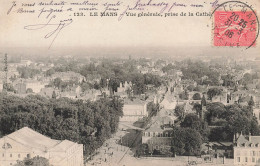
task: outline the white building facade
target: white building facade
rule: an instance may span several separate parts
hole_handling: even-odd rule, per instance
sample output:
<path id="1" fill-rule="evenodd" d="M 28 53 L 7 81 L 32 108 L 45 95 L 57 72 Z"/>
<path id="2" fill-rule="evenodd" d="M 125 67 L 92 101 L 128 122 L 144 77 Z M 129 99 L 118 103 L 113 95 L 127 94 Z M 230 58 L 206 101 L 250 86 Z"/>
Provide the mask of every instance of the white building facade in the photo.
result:
<path id="1" fill-rule="evenodd" d="M 147 117 L 148 116 L 147 109 L 147 105 L 146 103 L 144 104 L 125 104 L 123 108 L 123 117 L 120 118 L 120 121 L 130 122 L 134 122 L 139 120 L 143 118 L 143 117 Z"/>
<path id="2" fill-rule="evenodd" d="M 248 165 L 253 166 L 260 165 L 260 136 L 250 136 L 250 134 L 247 140 L 242 134 L 238 137 L 238 138 L 235 144 L 234 149 L 234 165 Z"/>
<path id="3" fill-rule="evenodd" d="M 32 158 L 38 156 L 43 157 L 49 160 L 50 164 L 54 166 L 83 166 L 83 145 L 79 144 L 66 140 L 61 141 L 59 140 L 54 140 L 43 135 L 27 127 L 25 127 L 1 138 L 0 139 L 0 166 L 6 166 L 15 165 L 19 159 L 21 162 L 25 158 Z"/>

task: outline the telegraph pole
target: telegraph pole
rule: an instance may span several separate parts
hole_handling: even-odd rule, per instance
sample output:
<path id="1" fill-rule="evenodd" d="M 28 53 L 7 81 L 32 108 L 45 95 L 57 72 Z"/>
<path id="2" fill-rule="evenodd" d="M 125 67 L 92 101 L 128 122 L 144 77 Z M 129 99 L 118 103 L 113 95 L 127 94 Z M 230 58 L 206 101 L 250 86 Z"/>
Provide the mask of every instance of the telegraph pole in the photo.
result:
<path id="1" fill-rule="evenodd" d="M 7 87 L 8 79 L 7 75 L 8 77 L 8 58 L 7 54 L 5 54 L 4 59 L 4 68 L 5 76 L 3 86 L 3 91 L 7 92 Z"/>

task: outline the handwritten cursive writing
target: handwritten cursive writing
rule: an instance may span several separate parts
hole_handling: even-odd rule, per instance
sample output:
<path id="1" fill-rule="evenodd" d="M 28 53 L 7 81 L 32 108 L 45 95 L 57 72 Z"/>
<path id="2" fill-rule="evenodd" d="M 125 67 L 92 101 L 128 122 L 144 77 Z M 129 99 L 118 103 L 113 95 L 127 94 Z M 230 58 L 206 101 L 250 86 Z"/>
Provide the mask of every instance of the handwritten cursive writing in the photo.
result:
<path id="1" fill-rule="evenodd" d="M 168 7 L 168 3 L 162 2 L 154 2 L 151 0 L 150 0 L 146 3 L 141 2 L 141 0 L 137 0 L 137 1 L 134 7 L 135 8 L 139 7 L 142 8 L 150 6 L 151 7 L 159 7 L 161 8 L 160 13 L 163 13 L 166 9 Z"/>
<path id="2" fill-rule="evenodd" d="M 16 6 L 16 2 L 15 1 L 11 2 L 13 3 L 11 7 L 7 12 L 7 15 L 10 14 L 10 13 L 15 6 Z"/>
<path id="3" fill-rule="evenodd" d="M 74 21 L 71 19 L 61 20 L 57 23 L 51 23 L 51 22 L 55 17 L 56 19 L 56 15 L 53 15 L 47 23 L 41 24 L 28 25 L 24 27 L 24 29 L 29 30 L 38 30 L 42 29 L 46 27 L 53 26 L 55 27 L 55 29 L 45 35 L 44 38 L 47 39 L 51 37 L 53 37 L 53 39 L 49 47 L 50 49 L 53 44 L 53 43 L 57 37 L 60 33 L 62 29 L 63 29 L 72 23 Z"/>

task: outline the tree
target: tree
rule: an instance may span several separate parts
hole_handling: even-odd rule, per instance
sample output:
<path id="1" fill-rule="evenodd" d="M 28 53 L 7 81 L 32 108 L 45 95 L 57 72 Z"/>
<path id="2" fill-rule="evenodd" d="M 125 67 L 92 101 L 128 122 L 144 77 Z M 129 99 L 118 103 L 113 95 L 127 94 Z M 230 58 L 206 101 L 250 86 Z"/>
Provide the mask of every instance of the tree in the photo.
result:
<path id="1" fill-rule="evenodd" d="M 151 84 L 154 85 L 156 87 L 157 87 L 161 86 L 162 82 L 162 80 L 159 76 L 151 74 L 152 73 L 148 73 L 143 75 L 144 79 L 144 84 L 149 85 L 147 84 Z"/>
<path id="2" fill-rule="evenodd" d="M 148 154 L 149 150 L 148 148 L 148 144 L 143 144 L 140 146 L 139 147 L 136 152 L 138 157 L 144 155 Z"/>
<path id="3" fill-rule="evenodd" d="M 55 87 L 59 89 L 61 88 L 62 82 L 61 78 L 58 77 L 54 79 L 53 82 L 54 87 Z"/>
<path id="4" fill-rule="evenodd" d="M 181 78 L 186 79 L 193 80 L 200 84 L 212 85 L 216 85 L 218 84 L 218 80 L 217 78 L 219 77 L 219 73 L 212 69 L 205 63 L 201 62 L 202 61 L 193 62 L 190 60 L 186 61 L 188 62 L 184 62 L 185 66 L 181 67 L 181 70 L 183 74 L 183 77 Z M 202 80 L 201 78 L 205 76 L 207 76 L 207 80 Z"/>
<path id="5" fill-rule="evenodd" d="M 0 131 L 1 135 L 7 135 L 23 127 L 27 126 L 40 133 L 57 140 L 66 139 L 71 141 L 80 143 L 85 145 L 84 153 L 89 154 L 102 145 L 105 140 L 111 137 L 111 135 L 117 131 L 119 122 L 119 117 L 123 115 L 123 104 L 121 100 L 117 98 L 106 98 L 95 101 L 96 102 L 77 100 L 76 101 L 66 98 L 50 99 L 37 95 L 29 95 L 24 98 L 0 94 Z"/>
<path id="6" fill-rule="evenodd" d="M 145 88 L 144 77 L 143 78 L 142 74 L 134 74 L 133 78 L 132 76 L 133 90 L 134 94 L 143 94 L 145 92 Z"/>
<path id="7" fill-rule="evenodd" d="M 200 133 L 201 137 L 201 140 L 202 138 L 203 142 L 206 142 L 208 140 L 209 130 L 207 123 L 206 123 L 195 114 L 192 113 L 188 114 L 187 114 L 184 119 L 181 123 L 180 126 L 186 128 L 190 128 L 195 130 Z"/>
<path id="8" fill-rule="evenodd" d="M 47 70 L 45 74 L 46 76 L 50 76 L 54 74 L 55 72 L 56 71 L 52 68 L 48 70 Z"/>
<path id="9" fill-rule="evenodd" d="M 94 88 L 94 85 L 91 84 L 86 82 L 83 82 L 80 86 L 83 92 L 85 92 L 89 90 L 90 89 Z"/>
<path id="10" fill-rule="evenodd" d="M 249 101 L 248 104 L 251 108 L 252 107 L 255 105 L 253 98 L 253 96 L 251 96 Z"/>
<path id="11" fill-rule="evenodd" d="M 234 89 L 234 92 L 238 91 L 238 86 L 236 85 Z"/>
<path id="12" fill-rule="evenodd" d="M 194 85 L 190 85 L 186 88 L 190 91 L 192 91 L 196 88 L 195 87 Z"/>
<path id="13" fill-rule="evenodd" d="M 163 73 L 169 72 L 171 70 L 175 68 L 171 63 L 167 65 L 162 68 Z"/>
<path id="14" fill-rule="evenodd" d="M 22 161 L 17 161 L 17 165 L 16 163 L 15 166 L 31 166 L 29 165 L 34 166 L 53 166 L 51 165 L 50 165 L 49 160 L 43 157 L 36 156 L 38 157 L 30 158 L 26 158 Z"/>
<path id="15" fill-rule="evenodd" d="M 173 131 L 172 150 L 174 154 L 183 155 L 196 155 L 200 154 L 200 149 L 202 142 L 201 136 L 200 133 L 195 130 L 190 128 L 186 128 L 176 127 Z"/>
<path id="16" fill-rule="evenodd" d="M 232 141 L 232 139 L 234 135 L 233 133 L 229 131 L 229 129 L 225 126 L 221 127 L 216 127 L 211 129 L 209 137 L 208 137 L 210 141 Z"/>
<path id="17" fill-rule="evenodd" d="M 217 118 L 225 118 L 227 110 L 226 111 L 225 105 L 219 102 L 215 102 L 213 103 L 209 103 L 206 108 L 207 109 L 206 116 L 208 123 L 210 124 Z"/>
<path id="18" fill-rule="evenodd" d="M 175 116 L 176 116 L 181 119 L 184 117 L 185 110 L 184 109 L 184 105 L 177 105 L 174 110 L 174 112 Z"/>
<path id="19" fill-rule="evenodd" d="M 30 88 L 29 87 L 26 91 L 26 93 L 33 93 L 33 90 Z"/>
<path id="20" fill-rule="evenodd" d="M 251 74 L 248 73 L 244 74 L 244 75 L 242 79 L 242 83 L 243 85 L 247 85 L 251 83 L 252 83 L 253 79 Z"/>
<path id="21" fill-rule="evenodd" d="M 117 88 L 118 88 L 120 84 L 120 80 L 116 77 L 112 77 L 114 78 L 110 78 L 109 83 L 109 87 L 112 91 L 112 93 L 117 92 Z"/>
<path id="22" fill-rule="evenodd" d="M 204 105 L 205 107 L 207 103 L 206 102 L 206 101 L 204 94 L 201 100 L 201 104 L 202 108 Z"/>
<path id="23" fill-rule="evenodd" d="M 223 118 L 226 122 L 227 123 L 222 122 L 222 126 L 224 127 L 225 135 L 230 138 L 229 140 L 229 141 L 233 140 L 231 138 L 235 133 L 240 133 L 242 130 L 242 132 L 247 134 L 251 133 L 253 135 L 259 135 L 260 133 L 260 128 L 258 124 L 256 119 L 253 114 L 253 110 L 249 107 L 251 106 L 242 106 L 238 104 L 234 104 L 226 107 L 227 112 L 226 110 L 222 115 L 222 120 Z"/>
<path id="24" fill-rule="evenodd" d="M 31 78 L 32 78 L 36 75 L 40 73 L 40 70 L 36 69 L 34 69 L 27 67 L 17 67 L 17 69 L 19 73 L 21 78 L 26 78 L 24 79 Z"/>
<path id="25" fill-rule="evenodd" d="M 197 130 L 197 131 L 201 129 L 201 122 L 202 122 L 198 117 L 196 114 L 190 113 L 192 114 L 187 114 L 184 119 L 181 123 L 180 126 L 183 127 L 187 127 Z"/>
<path id="26" fill-rule="evenodd" d="M 10 92 L 14 92 L 15 94 L 16 91 L 11 83 L 4 83 L 3 86 L 3 90 L 9 91 Z"/>
<path id="27" fill-rule="evenodd" d="M 55 91 L 53 91 L 52 95 L 52 99 L 56 99 L 57 96 Z"/>
<path id="28" fill-rule="evenodd" d="M 223 80 L 223 84 L 222 85 L 227 87 L 228 86 L 234 86 L 235 84 L 234 80 L 233 79 L 234 77 L 232 75 L 229 74 L 221 76 L 222 80 Z"/>
<path id="29" fill-rule="evenodd" d="M 211 100 L 212 100 L 213 97 L 219 95 L 221 95 L 222 91 L 222 89 L 216 88 L 210 88 L 207 92 L 208 99 Z"/>
<path id="30" fill-rule="evenodd" d="M 202 108 L 201 104 L 197 103 L 196 102 L 193 106 L 193 108 L 196 112 L 196 114 L 198 114 L 201 118 L 202 114 Z"/>
<path id="31" fill-rule="evenodd" d="M 201 96 L 200 93 L 195 93 L 192 98 L 194 99 L 192 100 L 201 100 Z"/>
<path id="32" fill-rule="evenodd" d="M 188 100 L 189 98 L 189 96 L 187 90 L 185 90 L 185 91 L 179 94 L 180 99 L 184 100 Z"/>

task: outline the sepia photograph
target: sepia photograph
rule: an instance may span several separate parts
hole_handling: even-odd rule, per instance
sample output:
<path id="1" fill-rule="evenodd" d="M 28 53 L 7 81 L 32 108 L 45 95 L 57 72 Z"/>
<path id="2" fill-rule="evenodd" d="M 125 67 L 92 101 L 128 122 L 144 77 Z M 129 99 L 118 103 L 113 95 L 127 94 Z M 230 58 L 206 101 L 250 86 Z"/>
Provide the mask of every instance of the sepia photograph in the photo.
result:
<path id="1" fill-rule="evenodd" d="M 260 166 L 260 65 L 259 24 L 260 0 L 239 1 L 225 0 L 23 0 L 0 0 L 0 7 L 0 166 L 192 166 Z"/>

